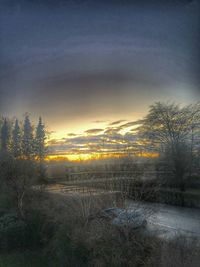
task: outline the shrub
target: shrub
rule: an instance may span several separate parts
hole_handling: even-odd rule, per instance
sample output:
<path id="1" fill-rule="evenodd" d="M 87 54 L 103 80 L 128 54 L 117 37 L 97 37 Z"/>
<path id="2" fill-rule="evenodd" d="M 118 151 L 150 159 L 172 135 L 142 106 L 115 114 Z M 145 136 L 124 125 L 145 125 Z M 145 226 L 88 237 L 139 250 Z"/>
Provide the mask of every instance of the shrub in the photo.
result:
<path id="1" fill-rule="evenodd" d="M 44 212 L 38 208 L 39 209 L 33 208 L 26 216 L 26 222 L 27 226 L 26 231 L 27 229 L 26 234 L 28 242 L 28 246 L 33 248 L 37 248 L 43 246 L 47 243 L 48 243 L 54 233 L 54 229 L 56 225 L 53 224 L 53 222 L 49 221 L 48 218 Z"/>
<path id="2" fill-rule="evenodd" d="M 27 241 L 26 238 L 27 226 L 25 222 L 19 219 L 18 218 L 15 214 L 7 214 L 0 217 L 0 249 L 4 250 L 19 249 L 26 246 Z"/>

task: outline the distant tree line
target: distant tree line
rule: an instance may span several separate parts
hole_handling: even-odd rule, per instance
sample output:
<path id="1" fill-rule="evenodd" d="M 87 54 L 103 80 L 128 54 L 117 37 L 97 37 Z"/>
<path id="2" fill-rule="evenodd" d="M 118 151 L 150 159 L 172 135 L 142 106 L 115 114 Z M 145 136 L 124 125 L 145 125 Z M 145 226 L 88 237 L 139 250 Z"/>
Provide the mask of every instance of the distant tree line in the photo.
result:
<path id="1" fill-rule="evenodd" d="M 2 118 L 0 124 L 0 149 L 2 153 L 8 153 L 12 154 L 15 158 L 22 159 L 26 159 L 28 160 L 35 159 L 41 162 L 44 160 L 46 153 L 46 149 L 45 145 L 46 135 L 45 126 L 42 121 L 42 119 L 40 116 L 37 126 L 32 125 L 30 121 L 29 115 L 26 115 L 23 122 L 19 122 L 16 118 L 14 122 L 7 118 Z"/>

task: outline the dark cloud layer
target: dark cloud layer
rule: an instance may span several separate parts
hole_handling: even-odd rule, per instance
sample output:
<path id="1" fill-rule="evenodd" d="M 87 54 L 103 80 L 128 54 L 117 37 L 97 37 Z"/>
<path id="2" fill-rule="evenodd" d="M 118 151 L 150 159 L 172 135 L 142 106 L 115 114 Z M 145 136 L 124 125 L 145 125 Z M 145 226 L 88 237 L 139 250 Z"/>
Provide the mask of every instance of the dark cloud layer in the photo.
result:
<path id="1" fill-rule="evenodd" d="M 135 111 L 142 112 L 145 106 L 156 100 L 194 101 L 199 97 L 199 37 L 199 1 L 66 1 L 62 0 L 56 1 L 24 1 L 20 0 L 12 1 L 5 0 L 0 2 L 0 37 L 0 113 L 16 115 L 29 111 L 34 114 L 44 116 L 46 121 L 55 128 L 58 123 L 89 118 L 96 120 L 100 118 L 110 119 L 109 116 L 121 117 Z M 119 126 L 115 121 L 113 125 Z"/>

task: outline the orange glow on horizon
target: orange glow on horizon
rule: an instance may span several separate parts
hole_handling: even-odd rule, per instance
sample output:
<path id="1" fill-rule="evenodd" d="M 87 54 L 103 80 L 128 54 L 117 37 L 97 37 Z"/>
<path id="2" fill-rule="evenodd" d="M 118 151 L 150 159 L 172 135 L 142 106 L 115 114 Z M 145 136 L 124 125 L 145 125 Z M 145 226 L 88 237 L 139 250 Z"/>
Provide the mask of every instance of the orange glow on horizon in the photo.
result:
<path id="1" fill-rule="evenodd" d="M 119 158 L 134 156 L 132 157 L 154 158 L 159 157 L 159 154 L 155 152 L 140 152 L 140 150 L 130 150 L 125 152 L 123 145 L 127 143 L 124 138 L 126 134 L 133 131 L 137 128 L 139 124 L 137 120 L 129 120 L 117 120 L 113 122 L 113 120 L 101 120 L 90 122 L 85 121 L 84 125 L 82 124 L 73 129 L 66 131 L 62 128 L 58 127 L 58 131 L 51 133 L 47 141 L 47 146 L 54 146 L 54 153 L 52 150 L 52 154 L 47 155 L 46 160 L 49 161 L 64 161 L 75 162 L 106 159 Z M 101 135 L 99 140 L 102 144 L 97 143 L 92 149 L 90 149 L 93 144 L 90 141 L 90 137 L 98 136 L 100 131 Z M 112 130 L 115 132 L 117 130 L 118 134 L 121 135 L 121 139 L 115 139 L 111 141 L 108 131 Z M 104 142 L 106 142 L 106 135 L 108 140 L 109 145 L 115 145 L 113 149 L 109 150 L 104 147 Z M 76 144 L 76 140 L 79 140 L 79 138 L 83 140 L 79 145 Z M 75 145 L 73 150 L 73 139 L 75 140 Z M 137 141 L 135 145 L 143 145 Z M 64 149 L 59 149 L 59 145 L 64 147 Z M 66 146 L 66 148 L 64 144 L 69 144 L 69 148 Z M 118 150 L 117 145 L 122 145 Z M 105 135 L 104 139 L 101 137 Z M 70 147 L 71 143 L 72 147 Z"/>
<path id="2" fill-rule="evenodd" d="M 125 154 L 120 153 L 104 154 L 94 153 L 92 154 L 74 154 L 56 155 L 48 155 L 45 160 L 50 161 L 65 161 L 76 162 L 92 160 L 110 159 L 115 158 L 120 158 L 127 157 L 127 155 Z M 135 157 L 152 158 L 156 158 L 159 157 L 159 153 L 155 153 L 144 152 L 140 153 L 134 154 Z"/>

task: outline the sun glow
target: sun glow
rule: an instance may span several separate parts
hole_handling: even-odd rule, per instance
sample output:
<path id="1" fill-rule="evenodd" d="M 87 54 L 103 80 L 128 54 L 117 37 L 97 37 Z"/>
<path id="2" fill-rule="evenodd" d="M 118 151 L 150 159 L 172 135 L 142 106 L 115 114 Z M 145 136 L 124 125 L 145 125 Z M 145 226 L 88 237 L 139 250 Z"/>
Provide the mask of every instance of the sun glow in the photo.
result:
<path id="1" fill-rule="evenodd" d="M 46 158 L 47 161 L 67 161 L 76 162 L 92 160 L 97 160 L 111 158 L 118 158 L 123 156 L 120 154 L 114 153 L 116 154 L 103 154 L 95 153 L 87 154 L 83 154 L 79 153 L 81 154 L 73 154 L 55 155 L 48 155 Z"/>
<path id="2" fill-rule="evenodd" d="M 47 141 L 47 145 L 50 148 L 49 153 L 46 158 L 46 160 L 51 161 L 67 161 L 76 162 L 101 159 L 125 157 L 130 156 L 139 157 L 154 158 L 159 156 L 159 154 L 152 151 L 145 151 L 144 148 L 143 143 L 140 144 L 137 140 L 136 136 L 137 128 L 139 125 L 137 120 L 118 120 L 114 121 L 106 120 L 97 120 L 99 121 L 89 122 L 82 126 L 81 124 L 75 130 L 74 128 L 67 131 L 58 127 L 58 131 L 51 133 Z"/>
<path id="3" fill-rule="evenodd" d="M 95 153 L 87 154 L 83 154 L 79 153 L 81 154 L 72 154 L 54 155 L 48 155 L 46 158 L 47 161 L 67 161 L 74 162 L 87 161 L 96 160 L 117 158 L 121 158 L 125 157 L 130 156 L 125 153 L 117 153 L 105 154 Z M 159 157 L 159 153 L 153 153 L 141 152 L 143 153 L 138 153 L 134 154 L 134 157 L 153 158 L 155 158 Z"/>

